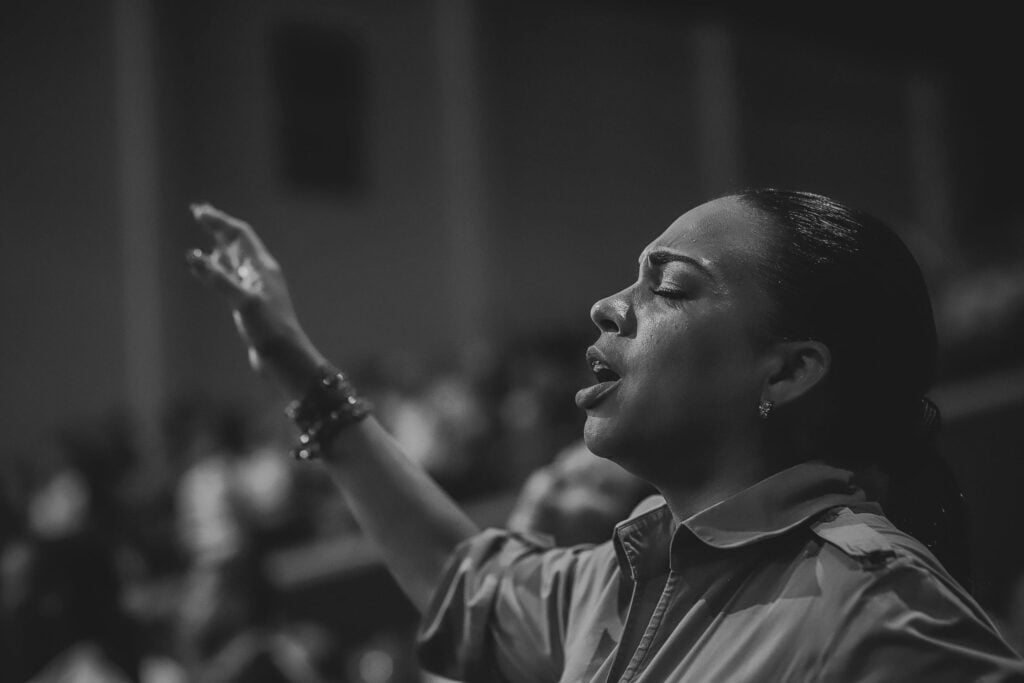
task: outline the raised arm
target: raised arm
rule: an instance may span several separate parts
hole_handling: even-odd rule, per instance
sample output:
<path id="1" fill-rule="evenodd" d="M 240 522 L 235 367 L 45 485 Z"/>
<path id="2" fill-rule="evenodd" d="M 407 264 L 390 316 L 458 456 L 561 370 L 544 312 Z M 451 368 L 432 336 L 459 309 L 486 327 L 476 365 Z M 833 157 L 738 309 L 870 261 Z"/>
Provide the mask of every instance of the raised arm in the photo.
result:
<path id="1" fill-rule="evenodd" d="M 378 544 L 389 570 L 418 609 L 424 610 L 441 576 L 447 558 L 458 543 L 477 532 L 475 525 L 433 480 L 403 454 L 399 446 L 372 416 L 345 427 L 324 446 L 322 462 L 345 496 L 361 528 Z M 299 325 L 281 268 L 249 225 L 208 205 L 193 205 L 193 215 L 211 234 L 216 245 L 209 254 L 196 249 L 185 257 L 195 276 L 227 299 L 240 335 L 247 347 L 251 366 L 279 388 L 287 400 L 302 400 L 322 375 L 326 361 Z"/>

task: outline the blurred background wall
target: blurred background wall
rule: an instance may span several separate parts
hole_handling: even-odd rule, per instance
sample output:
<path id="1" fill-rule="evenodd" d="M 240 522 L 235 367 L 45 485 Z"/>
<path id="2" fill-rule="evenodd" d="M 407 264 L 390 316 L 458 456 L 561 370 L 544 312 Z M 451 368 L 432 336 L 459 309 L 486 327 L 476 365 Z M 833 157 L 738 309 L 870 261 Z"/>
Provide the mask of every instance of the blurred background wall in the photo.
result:
<path id="1" fill-rule="evenodd" d="M 223 312 L 189 281 L 180 261 L 183 248 L 205 242 L 187 216 L 188 201 L 209 200 L 256 223 L 288 269 L 304 320 L 328 351 L 342 359 L 381 351 L 436 352 L 481 334 L 521 335 L 554 326 L 585 328 L 588 303 L 633 277 L 632 255 L 677 215 L 707 197 L 751 185 L 799 187 L 831 194 L 887 218 L 914 246 L 940 296 L 950 273 L 1020 253 L 1021 198 L 1016 190 L 1020 106 L 1008 93 L 1012 60 L 998 22 L 922 16 L 855 16 L 818 25 L 812 15 L 683 9 L 674 3 L 348 2 L 59 2 L 8 2 L 2 44 L 4 307 L 11 328 L 3 338 L 7 440 L 70 415 L 142 399 L 149 409 L 174 394 L 200 388 L 232 395 L 253 390 Z"/>
<path id="2" fill-rule="evenodd" d="M 638 251 L 678 215 L 705 199 L 742 187 L 766 185 L 814 190 L 867 209 L 892 223 L 913 247 L 931 283 L 944 350 L 938 397 L 950 422 L 946 449 L 976 508 L 975 537 L 983 566 L 1022 566 L 1019 544 L 1003 538 L 1005 520 L 1019 520 L 1024 390 L 1024 197 L 1019 190 L 1022 141 L 1017 47 L 1005 17 L 846 8 L 832 17 L 774 7 L 750 12 L 737 3 L 429 1 L 223 0 L 6 0 L 0 26 L 0 268 L 3 310 L 0 442 L 7 449 L 31 449 L 41 435 L 69 421 L 115 412 L 131 414 L 155 444 L 161 410 L 178 397 L 203 394 L 251 406 L 266 402 L 266 389 L 250 375 L 226 311 L 191 279 L 182 262 L 184 250 L 207 242 L 188 214 L 189 201 L 206 200 L 255 224 L 288 272 L 301 317 L 326 353 L 343 364 L 373 359 L 457 357 L 481 339 L 519 340 L 556 332 L 588 336 L 590 303 L 633 280 Z"/>

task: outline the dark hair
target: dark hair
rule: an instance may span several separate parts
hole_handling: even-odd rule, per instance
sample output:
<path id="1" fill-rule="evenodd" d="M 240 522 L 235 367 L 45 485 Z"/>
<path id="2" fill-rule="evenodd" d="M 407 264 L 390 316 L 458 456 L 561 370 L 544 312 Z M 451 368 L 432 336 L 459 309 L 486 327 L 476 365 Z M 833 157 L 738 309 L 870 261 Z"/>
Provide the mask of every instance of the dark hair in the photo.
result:
<path id="1" fill-rule="evenodd" d="M 833 362 L 822 388 L 831 398 L 824 425 L 831 457 L 853 468 L 876 465 L 890 476 L 892 483 L 883 503 L 887 516 L 899 527 L 926 543 L 961 583 L 970 584 L 963 500 L 947 465 L 935 452 L 935 436 L 940 422 L 938 410 L 926 397 L 936 370 L 937 338 L 932 308 L 925 281 L 916 260 L 894 231 L 876 218 L 818 194 L 772 189 L 755 189 L 738 194 L 739 200 L 769 219 L 769 248 L 758 271 L 775 304 L 768 314 L 768 332 L 773 338 L 818 340 L 829 348 Z"/>

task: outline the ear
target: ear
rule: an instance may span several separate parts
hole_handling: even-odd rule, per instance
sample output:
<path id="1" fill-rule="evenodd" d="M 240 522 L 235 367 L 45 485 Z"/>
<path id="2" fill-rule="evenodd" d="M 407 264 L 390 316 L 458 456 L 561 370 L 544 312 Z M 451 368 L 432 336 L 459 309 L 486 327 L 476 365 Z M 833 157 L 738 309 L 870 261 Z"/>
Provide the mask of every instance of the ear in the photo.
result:
<path id="1" fill-rule="evenodd" d="M 783 341 L 776 345 L 770 358 L 770 367 L 763 386 L 761 398 L 769 400 L 777 407 L 781 407 L 807 394 L 827 376 L 831 366 L 831 354 L 827 346 L 815 340 Z"/>

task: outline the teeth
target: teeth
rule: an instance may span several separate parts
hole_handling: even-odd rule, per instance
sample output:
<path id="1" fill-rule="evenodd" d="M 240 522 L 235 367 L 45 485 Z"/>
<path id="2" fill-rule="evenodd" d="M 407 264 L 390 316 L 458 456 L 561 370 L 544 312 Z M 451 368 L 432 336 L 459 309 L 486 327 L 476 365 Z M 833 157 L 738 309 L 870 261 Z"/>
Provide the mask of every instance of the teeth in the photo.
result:
<path id="1" fill-rule="evenodd" d="M 616 381 L 620 379 L 620 375 L 606 363 L 596 349 L 592 347 L 588 350 L 586 355 L 588 364 L 592 372 L 596 377 L 599 382 L 603 382 Z"/>
<path id="2" fill-rule="evenodd" d="M 607 364 L 599 360 L 593 359 L 590 364 L 593 373 L 599 381 L 613 381 L 619 379 L 618 374 L 613 371 Z"/>

